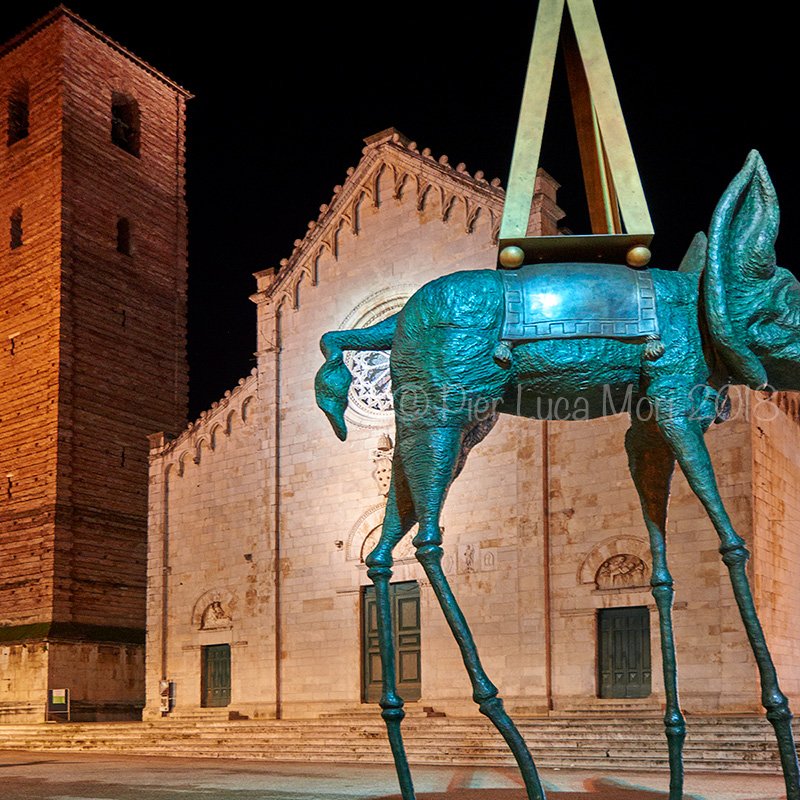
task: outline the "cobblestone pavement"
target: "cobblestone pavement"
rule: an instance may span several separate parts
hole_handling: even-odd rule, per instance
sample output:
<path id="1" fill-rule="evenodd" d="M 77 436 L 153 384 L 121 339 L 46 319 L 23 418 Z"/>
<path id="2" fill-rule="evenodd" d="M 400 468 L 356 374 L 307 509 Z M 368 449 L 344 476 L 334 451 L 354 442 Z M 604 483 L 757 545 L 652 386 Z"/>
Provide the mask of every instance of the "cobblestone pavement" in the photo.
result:
<path id="1" fill-rule="evenodd" d="M 218 759 L 198 759 L 109 755 L 103 754 L 0 751 L 0 796 L 5 800 L 400 800 L 392 767 L 384 765 L 301 764 Z M 526 800 L 518 773 L 508 768 L 441 767 L 413 767 L 418 800 Z M 546 790 L 551 800 L 666 800 L 667 775 L 659 773 L 592 774 L 569 770 L 541 770 Z M 686 800 L 781 800 L 784 796 L 781 777 L 740 773 L 688 774 Z"/>

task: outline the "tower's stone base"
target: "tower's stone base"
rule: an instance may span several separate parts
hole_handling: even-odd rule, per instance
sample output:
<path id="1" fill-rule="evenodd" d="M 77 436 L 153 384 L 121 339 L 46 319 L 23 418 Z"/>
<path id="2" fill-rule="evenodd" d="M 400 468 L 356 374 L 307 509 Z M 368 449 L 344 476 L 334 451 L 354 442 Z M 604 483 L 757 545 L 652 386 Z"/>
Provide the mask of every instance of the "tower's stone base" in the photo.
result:
<path id="1" fill-rule="evenodd" d="M 50 641 L 40 640 L 0 645 L 0 723 L 39 722 L 45 719 L 48 689 L 70 689 L 70 721 L 115 721 L 140 719 L 144 700 L 144 648 L 142 644 Z M 53 719 L 58 720 L 62 715 L 55 715 Z"/>

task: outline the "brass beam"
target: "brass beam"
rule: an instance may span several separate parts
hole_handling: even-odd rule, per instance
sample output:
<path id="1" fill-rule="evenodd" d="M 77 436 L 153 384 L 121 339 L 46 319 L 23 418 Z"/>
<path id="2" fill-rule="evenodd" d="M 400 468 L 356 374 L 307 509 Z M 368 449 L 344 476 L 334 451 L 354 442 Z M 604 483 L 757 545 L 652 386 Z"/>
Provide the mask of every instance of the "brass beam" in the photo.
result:
<path id="1" fill-rule="evenodd" d="M 585 72 L 572 25 L 567 23 L 562 28 L 561 39 L 577 136 L 592 234 L 622 233 L 619 223 L 618 202 L 609 173 L 600 131 Z"/>
<path id="2" fill-rule="evenodd" d="M 537 15 L 514 146 L 500 234 L 500 239 L 525 237 L 534 195 L 535 180 L 539 162 L 544 127 L 564 8 L 566 0 L 540 0 Z"/>
<path id="3" fill-rule="evenodd" d="M 591 95 L 614 183 L 625 227 L 628 232 L 652 234 L 653 228 L 643 191 L 630 140 L 623 116 L 619 99 L 599 25 L 593 0 L 567 0 L 568 7 Z"/>

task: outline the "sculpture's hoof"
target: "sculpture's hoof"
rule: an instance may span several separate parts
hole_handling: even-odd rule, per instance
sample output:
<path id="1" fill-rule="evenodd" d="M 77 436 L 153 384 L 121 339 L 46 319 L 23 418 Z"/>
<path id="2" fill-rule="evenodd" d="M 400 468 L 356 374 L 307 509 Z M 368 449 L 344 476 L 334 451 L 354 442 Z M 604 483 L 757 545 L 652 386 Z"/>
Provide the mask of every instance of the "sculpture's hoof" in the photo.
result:
<path id="1" fill-rule="evenodd" d="M 493 352 L 493 358 L 498 365 L 505 368 L 510 367 L 512 360 L 512 350 L 509 344 L 505 341 L 500 341 L 496 346 Z"/>

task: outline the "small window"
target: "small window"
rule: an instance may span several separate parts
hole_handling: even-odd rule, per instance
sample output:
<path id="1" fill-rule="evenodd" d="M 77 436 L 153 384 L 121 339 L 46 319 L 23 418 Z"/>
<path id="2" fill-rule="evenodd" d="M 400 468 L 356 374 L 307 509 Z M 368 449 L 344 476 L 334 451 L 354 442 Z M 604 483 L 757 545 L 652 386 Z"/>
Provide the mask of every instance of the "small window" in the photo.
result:
<path id="1" fill-rule="evenodd" d="M 10 217 L 10 246 L 13 250 L 23 245 L 23 217 L 22 210 L 19 206 L 12 213 Z"/>
<path id="2" fill-rule="evenodd" d="M 136 156 L 139 156 L 139 107 L 137 101 L 125 94 L 113 92 L 112 99 L 111 138 L 113 143 L 122 149 Z"/>
<path id="3" fill-rule="evenodd" d="M 7 143 L 9 146 L 27 137 L 29 132 L 29 88 L 26 82 L 20 81 L 13 86 L 9 94 L 7 111 L 8 117 Z"/>
<path id="4" fill-rule="evenodd" d="M 131 255 L 130 223 L 127 218 L 120 217 L 117 222 L 117 251 L 122 254 L 127 255 Z"/>

